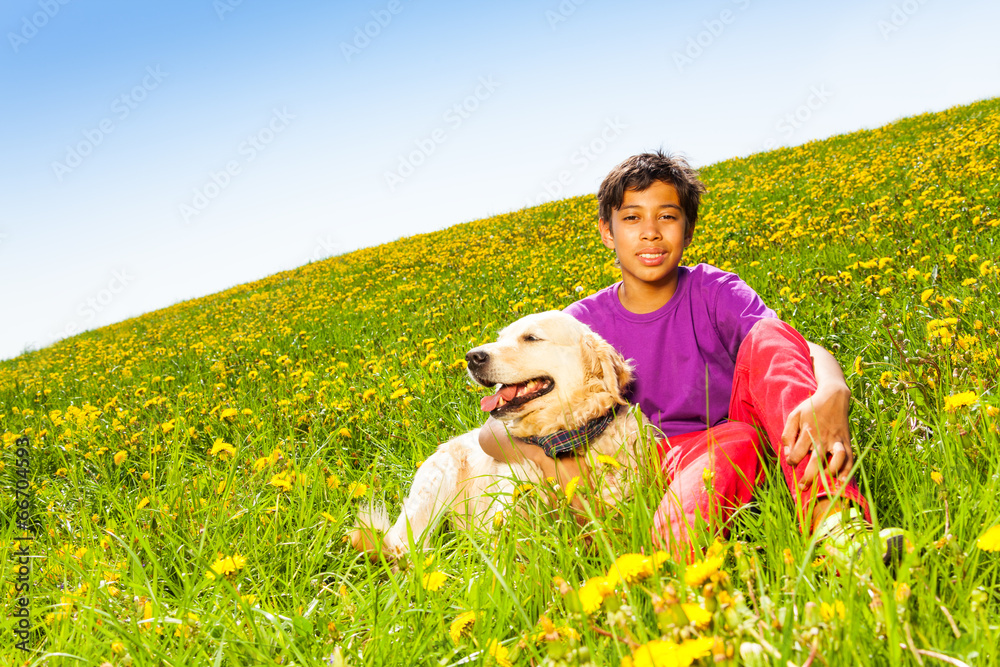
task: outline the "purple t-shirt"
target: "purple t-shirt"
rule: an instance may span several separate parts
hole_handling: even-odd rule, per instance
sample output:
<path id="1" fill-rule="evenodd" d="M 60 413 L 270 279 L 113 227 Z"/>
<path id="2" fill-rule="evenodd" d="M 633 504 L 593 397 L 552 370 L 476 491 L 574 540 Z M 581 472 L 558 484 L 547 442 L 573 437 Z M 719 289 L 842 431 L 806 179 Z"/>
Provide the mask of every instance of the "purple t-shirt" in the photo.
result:
<path id="1" fill-rule="evenodd" d="M 618 298 L 620 282 L 568 306 L 564 311 L 590 327 L 633 363 L 636 374 L 629 397 L 630 403 L 638 403 L 646 416 L 668 436 L 703 430 L 727 419 L 738 348 L 749 330 L 759 319 L 776 317 L 775 312 L 766 306 L 757 293 L 736 275 L 706 264 L 699 264 L 693 267 L 679 267 L 677 288 L 671 299 L 657 311 L 640 315 L 626 310 Z"/>

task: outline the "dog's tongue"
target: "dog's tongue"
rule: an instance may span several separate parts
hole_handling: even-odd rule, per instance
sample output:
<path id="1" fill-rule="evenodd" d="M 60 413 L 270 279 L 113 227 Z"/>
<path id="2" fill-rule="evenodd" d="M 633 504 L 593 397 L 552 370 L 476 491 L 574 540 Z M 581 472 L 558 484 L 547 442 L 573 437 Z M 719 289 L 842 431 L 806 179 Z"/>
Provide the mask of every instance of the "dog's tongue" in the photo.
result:
<path id="1" fill-rule="evenodd" d="M 509 401 L 516 396 L 519 385 L 503 385 L 495 394 L 481 398 L 481 409 L 486 412 L 491 412 L 496 409 L 501 400 Z"/>

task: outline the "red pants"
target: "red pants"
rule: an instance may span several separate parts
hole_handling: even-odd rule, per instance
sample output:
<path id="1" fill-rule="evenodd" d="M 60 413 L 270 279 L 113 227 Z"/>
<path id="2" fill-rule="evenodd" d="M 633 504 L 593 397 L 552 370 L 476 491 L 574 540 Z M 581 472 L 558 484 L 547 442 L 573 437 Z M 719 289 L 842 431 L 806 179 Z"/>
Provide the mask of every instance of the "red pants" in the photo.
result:
<path id="1" fill-rule="evenodd" d="M 785 461 L 781 437 L 788 415 L 800 404 L 813 395 L 817 387 L 809 349 L 805 340 L 795 329 L 777 319 L 764 319 L 754 325 L 739 349 L 729 410 L 729 421 L 706 430 L 671 437 L 660 444 L 661 469 L 670 487 L 655 513 L 653 543 L 669 545 L 674 554 L 691 557 L 695 551 L 688 534 L 699 518 L 712 529 L 723 529 L 735 510 L 750 501 L 755 486 L 763 480 L 765 459 L 777 458 L 787 485 L 795 501 L 799 521 L 804 532 L 808 527 L 813 503 L 831 493 L 858 504 L 868 517 L 867 504 L 853 480 L 844 485 L 828 477 L 824 483 L 818 476 L 812 487 L 799 491 L 796 481 L 802 477 L 809 460 L 808 455 L 794 468 Z M 761 431 L 766 437 L 765 447 L 761 443 Z"/>

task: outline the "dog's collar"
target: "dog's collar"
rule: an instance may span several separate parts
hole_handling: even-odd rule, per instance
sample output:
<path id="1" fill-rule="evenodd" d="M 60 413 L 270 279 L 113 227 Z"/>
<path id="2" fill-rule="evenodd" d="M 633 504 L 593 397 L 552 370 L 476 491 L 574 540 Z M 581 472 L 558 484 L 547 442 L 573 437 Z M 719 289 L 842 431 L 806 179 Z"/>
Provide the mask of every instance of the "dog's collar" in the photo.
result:
<path id="1" fill-rule="evenodd" d="M 590 421 L 576 429 L 558 431 L 552 434 L 543 436 L 533 436 L 525 439 L 530 443 L 540 446 L 550 458 L 576 450 L 595 440 L 615 419 L 619 406 L 615 405 L 608 413 Z"/>

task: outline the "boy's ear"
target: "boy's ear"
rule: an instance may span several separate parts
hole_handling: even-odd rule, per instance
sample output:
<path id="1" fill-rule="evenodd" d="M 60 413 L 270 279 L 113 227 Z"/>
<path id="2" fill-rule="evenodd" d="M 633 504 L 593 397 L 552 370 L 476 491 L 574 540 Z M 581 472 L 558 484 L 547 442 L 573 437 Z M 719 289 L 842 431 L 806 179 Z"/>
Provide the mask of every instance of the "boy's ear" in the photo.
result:
<path id="1" fill-rule="evenodd" d="M 684 242 L 684 247 L 687 248 L 690 244 L 692 242 L 696 224 L 691 224 L 689 228 L 686 232 Z"/>
<path id="2" fill-rule="evenodd" d="M 613 235 L 611 230 L 610 223 L 602 218 L 600 218 L 598 224 L 602 242 L 607 248 L 614 250 L 614 242 Z"/>

